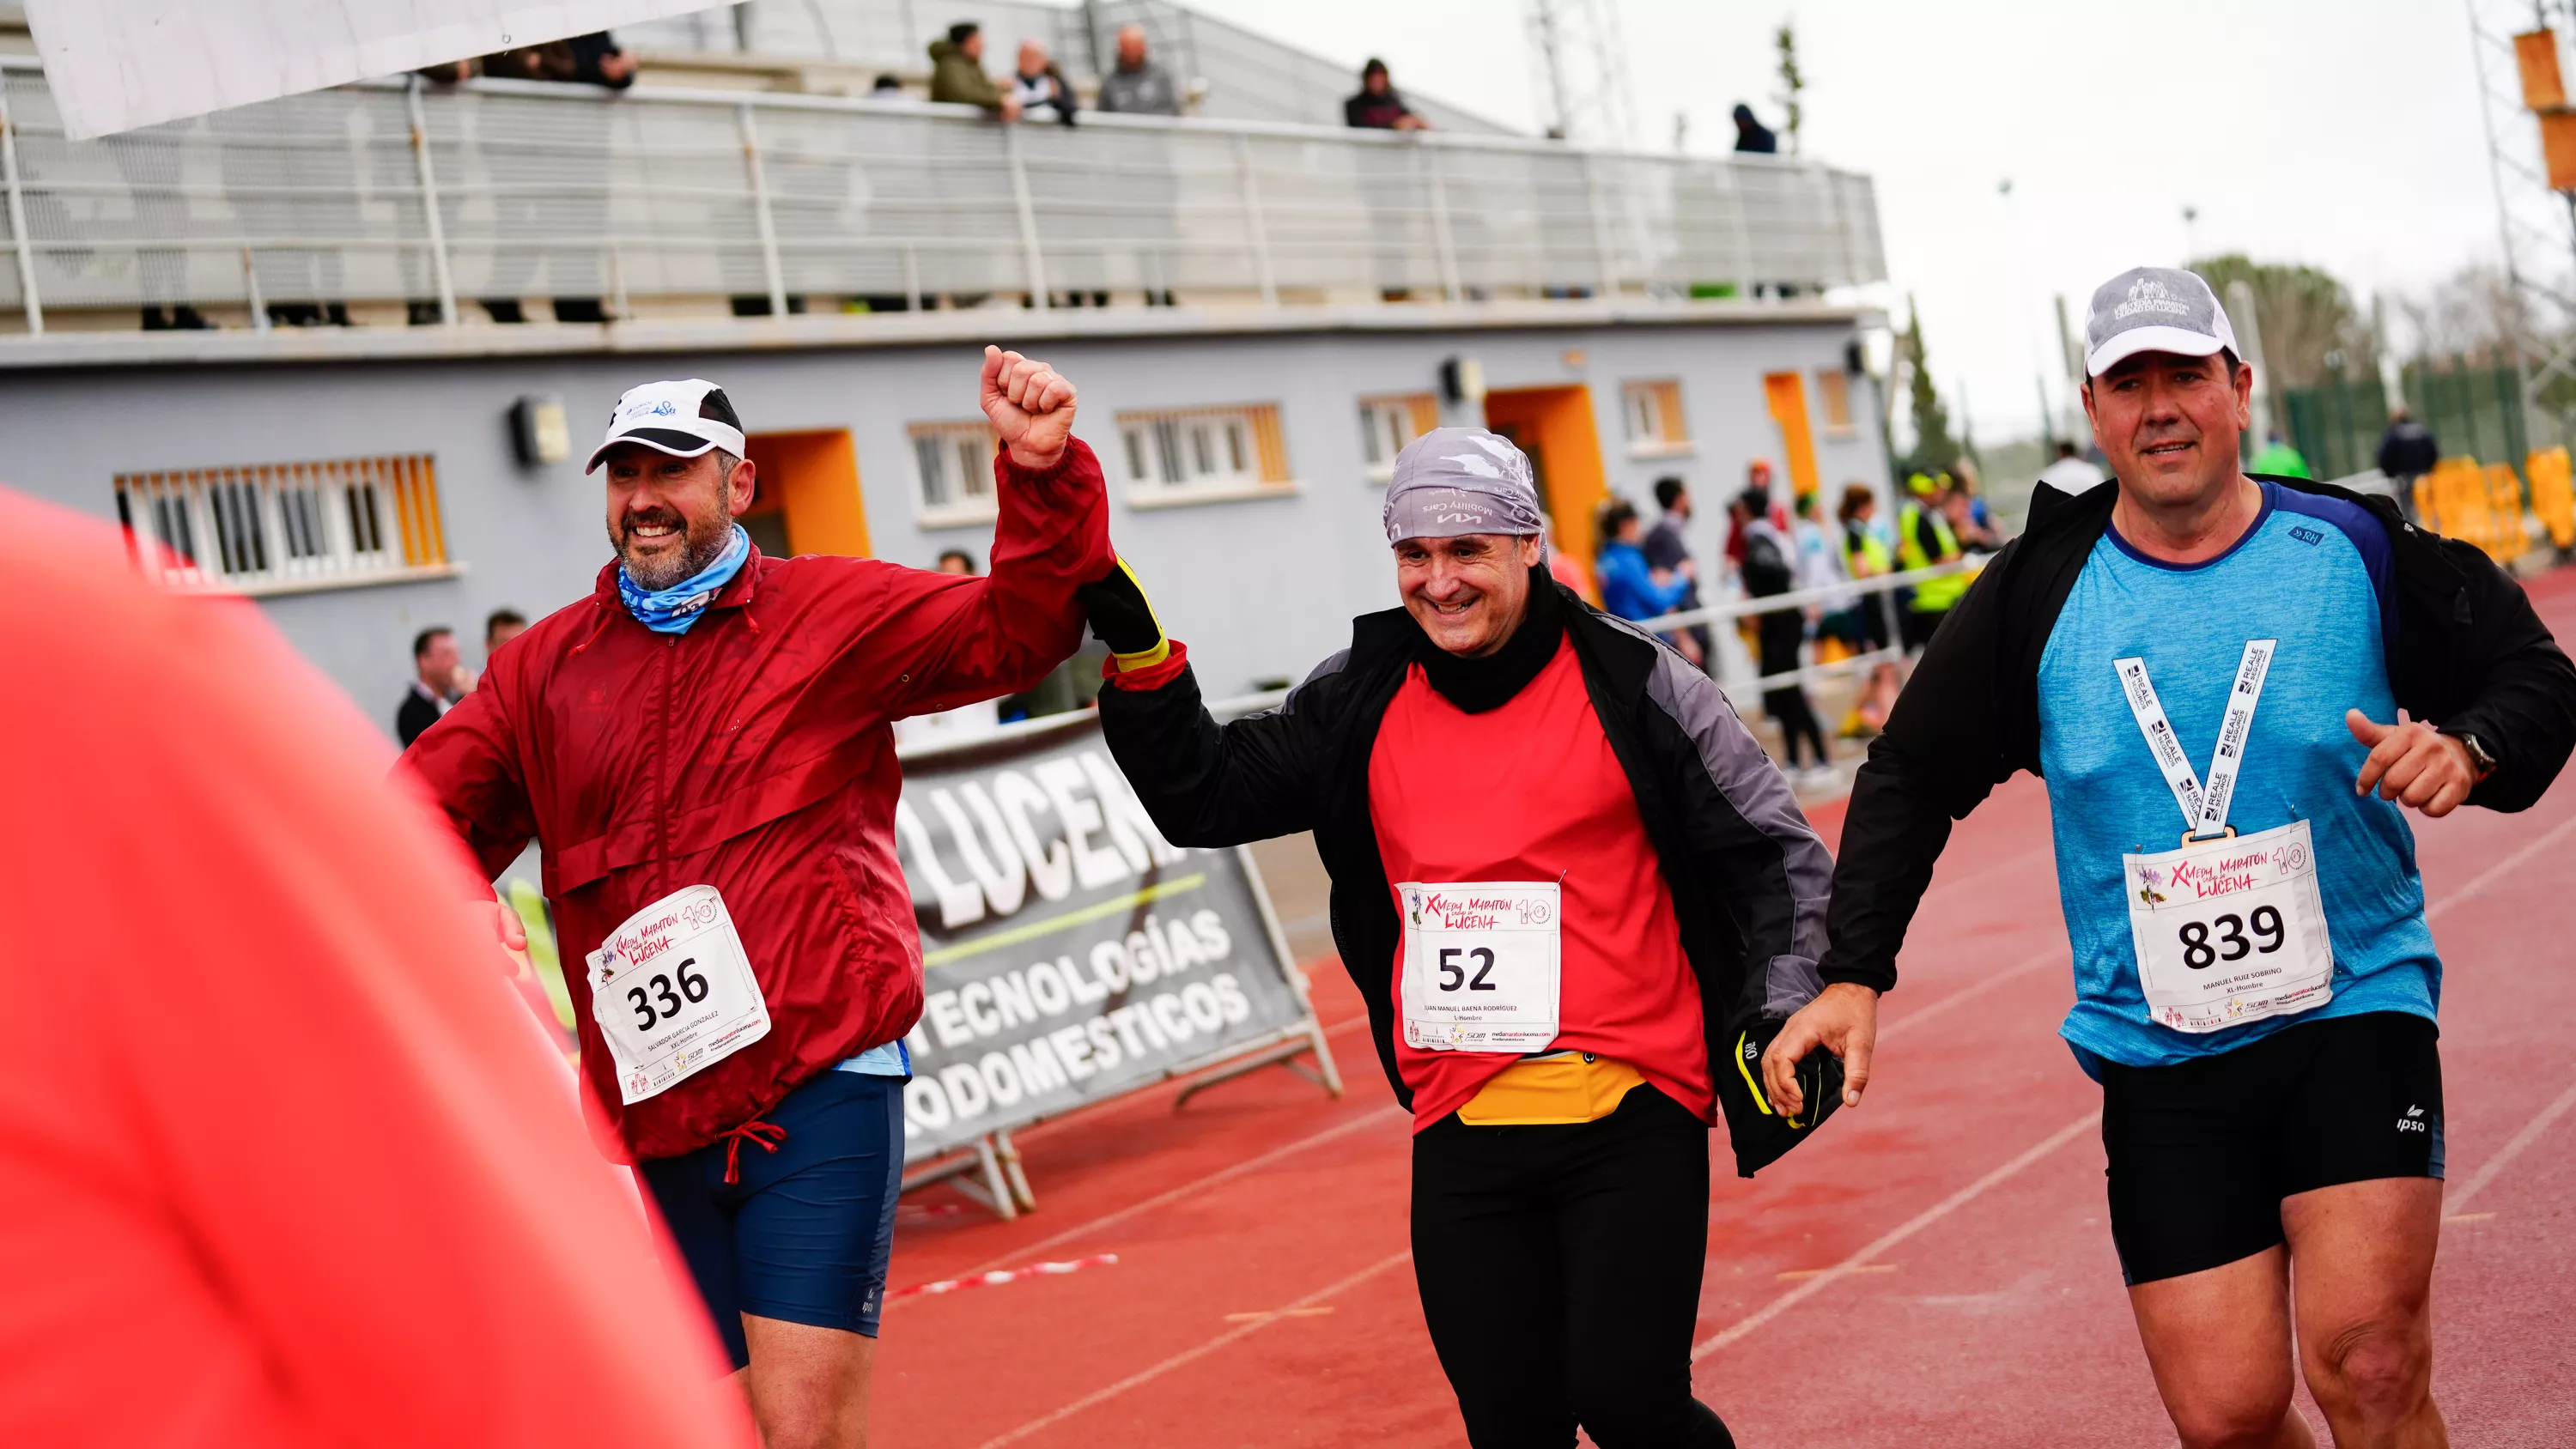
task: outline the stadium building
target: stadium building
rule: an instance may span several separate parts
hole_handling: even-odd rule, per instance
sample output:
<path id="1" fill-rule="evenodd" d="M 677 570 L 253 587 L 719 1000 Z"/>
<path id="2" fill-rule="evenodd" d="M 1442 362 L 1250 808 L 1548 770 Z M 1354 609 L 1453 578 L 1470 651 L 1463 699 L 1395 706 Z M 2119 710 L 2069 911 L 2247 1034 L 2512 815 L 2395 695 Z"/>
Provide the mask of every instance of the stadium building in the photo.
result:
<path id="1" fill-rule="evenodd" d="M 764 551 L 866 553 L 916 565 L 990 541 L 992 442 L 973 395 L 984 342 L 1041 354 L 1079 382 L 1084 436 L 1109 469 L 1115 534 L 1217 691 L 1294 677 L 1344 640 L 1348 615 L 1392 603 L 1377 509 L 1394 450 L 1439 422 L 1481 422 L 1514 436 L 1537 459 L 1560 546 L 1588 557 L 1590 509 L 1608 491 L 1646 503 L 1656 477 L 1682 476 L 1704 504 L 1691 529 L 1704 559 L 1720 548 L 1722 502 L 1759 458 L 1800 488 L 1887 483 L 1881 399 L 1859 341 L 1880 320 L 1856 299 L 1885 273 L 1869 179 L 1798 157 L 1651 155 L 1530 138 L 1415 96 L 1435 130 L 1394 134 L 1339 126 L 1344 69 L 1168 3 L 960 5 L 986 27 L 994 73 L 1024 35 L 1045 42 L 1086 97 L 1117 25 L 1142 23 L 1192 99 L 1180 120 L 1082 113 L 1078 125 L 997 124 L 975 109 L 918 99 L 943 11 L 873 0 L 732 6 L 619 32 L 644 69 L 630 91 L 500 80 L 367 82 L 89 142 L 65 141 L 37 62 L 0 53 L 0 482 L 165 542 L 189 561 L 172 582 L 255 597 L 298 646 L 386 723 L 409 675 L 412 634 L 442 623 L 474 646 L 483 615 L 505 605 L 534 616 L 586 597 L 606 557 L 598 484 L 579 470 L 620 390 L 653 377 L 705 375 L 726 385 L 751 430 L 762 490 L 749 524 Z M 881 71 L 908 82 L 902 99 L 866 94 Z M 0 52 L 27 47 L 0 4 Z"/>

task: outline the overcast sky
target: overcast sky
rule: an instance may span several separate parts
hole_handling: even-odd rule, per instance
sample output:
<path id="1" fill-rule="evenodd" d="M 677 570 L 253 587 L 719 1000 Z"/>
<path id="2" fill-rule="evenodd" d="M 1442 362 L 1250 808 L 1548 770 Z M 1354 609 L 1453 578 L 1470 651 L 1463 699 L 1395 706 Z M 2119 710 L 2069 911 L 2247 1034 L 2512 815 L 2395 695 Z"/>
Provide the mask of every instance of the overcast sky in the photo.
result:
<path id="1" fill-rule="evenodd" d="M 1805 81 L 1805 152 L 1875 178 L 1892 280 L 1886 301 L 1919 301 L 1934 374 L 1953 404 L 1962 379 L 1981 440 L 2035 431 L 2035 372 L 2053 330 L 2048 298 L 2065 292 L 2076 326 L 2092 286 L 2125 267 L 2229 250 L 2323 266 L 2347 283 L 2365 308 L 2373 290 L 2419 291 L 2467 263 L 2494 261 L 2499 244 L 2466 20 L 2460 0 L 2166 0 L 2150 7 L 2077 0 L 1805 0 L 1801 3 L 1616 0 L 1642 145 L 1669 148 L 1674 114 L 1687 113 L 1692 151 L 1731 147 L 1730 108 L 1741 99 L 1778 124 L 1772 33 L 1784 17 L 1796 23 Z M 1516 0 L 1194 0 L 1201 8 L 1339 60 L 1385 57 L 1398 83 L 1523 127 L 1538 124 L 1534 73 Z M 2181 213 L 2187 202 L 2199 212 L 2189 236 Z"/>

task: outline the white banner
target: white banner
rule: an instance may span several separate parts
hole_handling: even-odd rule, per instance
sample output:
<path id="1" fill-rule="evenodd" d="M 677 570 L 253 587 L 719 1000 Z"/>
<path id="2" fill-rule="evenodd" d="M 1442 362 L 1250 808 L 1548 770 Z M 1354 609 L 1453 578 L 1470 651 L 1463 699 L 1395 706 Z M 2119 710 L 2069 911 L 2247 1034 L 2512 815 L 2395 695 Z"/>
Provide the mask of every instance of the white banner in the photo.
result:
<path id="1" fill-rule="evenodd" d="M 85 139 L 273 98 L 708 8 L 707 0 L 187 0 L 25 0 L 26 13 L 69 137 Z"/>
<path id="2" fill-rule="evenodd" d="M 1260 1050 L 1311 1039 L 1319 1056 L 1326 1050 L 1253 868 L 1238 849 L 1180 849 L 1164 841 L 1109 755 L 1095 717 L 1084 713 L 1032 732 L 906 759 L 895 828 L 924 949 L 926 1007 L 908 1041 L 915 1075 L 905 1091 L 907 1160 L 919 1163 L 1009 1129 Z"/>

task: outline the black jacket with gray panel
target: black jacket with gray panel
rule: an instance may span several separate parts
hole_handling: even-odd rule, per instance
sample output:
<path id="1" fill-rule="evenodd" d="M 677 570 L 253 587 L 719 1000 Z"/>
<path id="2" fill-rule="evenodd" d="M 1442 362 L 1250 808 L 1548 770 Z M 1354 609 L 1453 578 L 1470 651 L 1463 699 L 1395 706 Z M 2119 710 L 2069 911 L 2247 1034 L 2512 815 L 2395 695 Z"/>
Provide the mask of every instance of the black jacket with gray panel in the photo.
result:
<path id="1" fill-rule="evenodd" d="M 1649 636 L 1560 589 L 1564 618 L 1597 716 L 1629 782 L 1673 899 L 1684 951 L 1699 981 L 1713 1087 L 1727 1117 L 1739 1172 L 1746 1177 L 1791 1148 L 1840 1100 L 1840 1065 L 1820 1051 L 1803 1063 L 1800 1076 L 1818 1116 L 1792 1124 L 1773 1114 L 1759 1089 L 1759 1055 L 1788 1015 L 1817 995 L 1831 857 L 1798 809 L 1786 782 L 1712 681 Z M 1366 1003 L 1379 1060 L 1399 1102 L 1412 1103 L 1395 1061 L 1394 964 L 1401 928 L 1367 803 L 1367 774 L 1379 726 L 1421 641 L 1419 627 L 1401 608 L 1357 618 L 1351 647 L 1322 663 L 1278 708 L 1220 725 L 1205 711 L 1195 676 L 1186 668 L 1159 689 L 1102 691 L 1102 729 L 1117 761 L 1166 837 L 1177 844 L 1215 848 L 1312 829 L 1331 887 L 1334 942 Z"/>

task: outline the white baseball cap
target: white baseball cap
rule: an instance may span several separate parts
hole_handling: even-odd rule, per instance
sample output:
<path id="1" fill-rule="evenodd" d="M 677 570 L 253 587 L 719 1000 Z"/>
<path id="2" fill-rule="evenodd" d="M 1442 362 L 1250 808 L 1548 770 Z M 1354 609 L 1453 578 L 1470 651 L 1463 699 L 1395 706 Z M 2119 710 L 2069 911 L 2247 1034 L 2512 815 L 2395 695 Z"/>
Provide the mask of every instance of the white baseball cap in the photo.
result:
<path id="1" fill-rule="evenodd" d="M 720 386 L 706 379 L 649 382 L 625 392 L 614 407 L 605 439 L 588 459 L 584 474 L 595 471 L 610 448 L 622 443 L 638 443 L 676 457 L 690 458 L 718 448 L 738 458 L 746 453 L 746 440 L 739 418 Z"/>
<path id="2" fill-rule="evenodd" d="M 2163 352 L 2191 356 L 2211 356 L 2223 350 L 2241 354 L 2226 313 L 2206 281 L 2194 272 L 2172 268 L 2140 267 L 2123 272 L 2098 287 L 2092 297 L 2086 325 L 2086 373 L 2096 378 L 2123 359 L 2142 352 Z"/>

